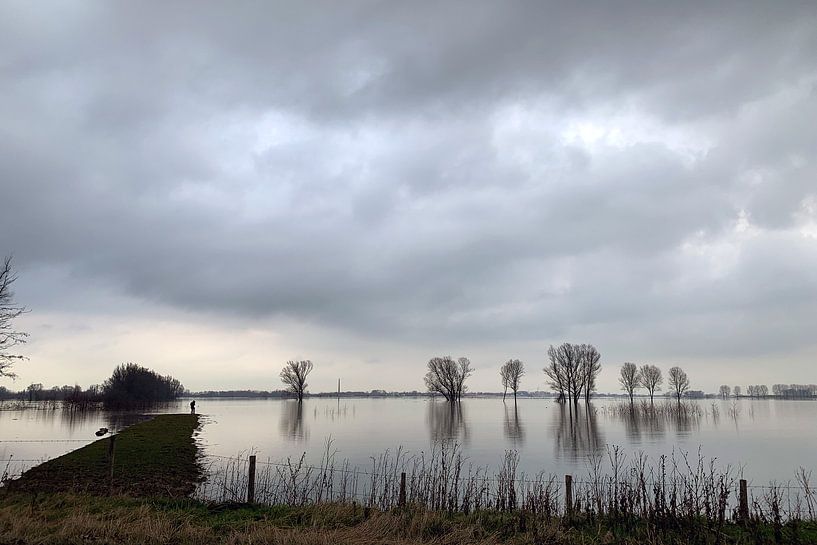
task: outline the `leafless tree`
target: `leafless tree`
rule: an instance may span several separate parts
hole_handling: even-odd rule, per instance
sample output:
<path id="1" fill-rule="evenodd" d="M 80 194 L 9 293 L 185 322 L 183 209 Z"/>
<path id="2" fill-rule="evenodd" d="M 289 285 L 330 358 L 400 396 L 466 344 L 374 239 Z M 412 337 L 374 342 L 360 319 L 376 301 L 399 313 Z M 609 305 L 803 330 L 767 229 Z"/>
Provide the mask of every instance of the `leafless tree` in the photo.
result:
<path id="1" fill-rule="evenodd" d="M 15 362 L 26 358 L 21 355 L 7 352 L 12 348 L 26 342 L 27 333 L 16 331 L 13 325 L 14 320 L 26 311 L 25 307 L 19 306 L 14 303 L 12 285 L 18 279 L 12 268 L 12 257 L 6 257 L 0 270 L 0 377 L 16 378 L 11 368 Z"/>
<path id="2" fill-rule="evenodd" d="M 621 367 L 619 381 L 622 387 L 629 395 L 631 403 L 633 403 L 634 391 L 641 386 L 641 376 L 637 366 L 633 363 L 629 362 L 625 362 Z"/>
<path id="3" fill-rule="evenodd" d="M 448 402 L 455 402 L 460 400 L 465 389 L 465 381 L 473 372 L 469 359 L 462 357 L 455 360 L 449 356 L 435 357 L 430 359 L 427 366 L 428 370 L 424 378 L 428 390 L 433 393 L 440 393 Z"/>
<path id="4" fill-rule="evenodd" d="M 285 365 L 280 374 L 281 379 L 289 391 L 295 394 L 299 403 L 303 400 L 304 394 L 308 385 L 306 381 L 307 377 L 314 367 L 313 363 L 309 360 L 304 360 L 298 361 L 290 360 Z"/>
<path id="5" fill-rule="evenodd" d="M 500 370 L 500 374 L 504 388 L 503 401 L 505 399 L 508 387 L 512 389 L 514 396 L 514 401 L 516 401 L 518 391 L 521 381 L 521 377 L 525 374 L 524 363 L 517 359 L 510 359 L 503 364 Z"/>
<path id="6" fill-rule="evenodd" d="M 559 395 L 559 402 L 569 399 L 576 405 L 583 395 L 588 400 L 595 388 L 596 379 L 601 369 L 599 352 L 593 345 L 564 343 L 556 347 L 551 345 L 548 350 L 549 365 L 543 369 L 549 380 L 549 384 Z"/>
<path id="7" fill-rule="evenodd" d="M 560 403 L 566 401 L 567 389 L 567 380 L 564 374 L 562 367 L 559 362 L 556 353 L 556 349 L 551 345 L 548 351 L 548 365 L 543 369 L 548 379 L 548 383 L 552 390 L 558 393 L 557 401 Z"/>
<path id="8" fill-rule="evenodd" d="M 592 394 L 596 389 L 596 380 L 601 370 L 601 365 L 600 360 L 601 356 L 596 347 L 591 344 L 582 344 L 580 347 L 581 361 L 581 367 L 584 377 L 584 393 L 585 401 L 589 402 Z"/>
<path id="9" fill-rule="evenodd" d="M 458 401 L 462 398 L 462 394 L 467 390 L 465 383 L 466 379 L 473 374 L 473 368 L 471 367 L 471 363 L 469 359 L 465 357 L 460 357 L 457 361 L 458 365 L 457 367 L 458 371 L 457 378 L 457 388 L 456 392 Z"/>
<path id="10" fill-rule="evenodd" d="M 576 405 L 584 390 L 584 382 L 585 376 L 582 370 L 582 359 L 580 345 L 573 345 L 569 343 L 564 343 L 556 347 L 551 345 L 548 351 L 550 366 L 544 369 L 551 380 L 551 384 L 556 384 L 560 394 L 560 399 L 565 396 Z"/>
<path id="11" fill-rule="evenodd" d="M 755 398 L 764 397 L 768 396 L 768 387 L 765 385 L 749 385 L 747 388 L 747 392 L 749 396 Z"/>
<path id="12" fill-rule="evenodd" d="M 721 385 L 719 391 L 720 396 L 725 399 L 726 398 L 730 397 L 731 388 L 727 385 Z"/>
<path id="13" fill-rule="evenodd" d="M 663 377 L 662 372 L 656 365 L 644 364 L 639 371 L 641 380 L 641 384 L 648 392 L 650 396 L 650 402 L 653 403 L 655 392 L 660 390 L 663 383 Z"/>
<path id="14" fill-rule="evenodd" d="M 740 397 L 742 391 L 741 386 L 737 385 L 733 388 L 734 397 Z"/>
<path id="15" fill-rule="evenodd" d="M 670 369 L 669 374 L 669 384 L 676 397 L 677 401 L 680 403 L 681 398 L 688 389 L 689 389 L 690 383 L 688 376 L 680 367 L 675 366 Z"/>

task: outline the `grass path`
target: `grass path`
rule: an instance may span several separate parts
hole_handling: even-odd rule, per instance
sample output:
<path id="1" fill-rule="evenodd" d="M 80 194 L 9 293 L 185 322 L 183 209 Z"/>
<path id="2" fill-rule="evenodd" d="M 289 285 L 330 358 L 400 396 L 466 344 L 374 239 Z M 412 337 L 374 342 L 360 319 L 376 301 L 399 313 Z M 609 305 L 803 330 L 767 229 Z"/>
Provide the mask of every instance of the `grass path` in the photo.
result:
<path id="1" fill-rule="evenodd" d="M 113 480 L 110 476 L 109 438 L 105 438 L 62 456 L 46 462 L 27 471 L 18 479 L 10 483 L 9 489 L 17 491 L 51 493 L 68 491 L 107 495 L 111 493 L 126 494 L 136 496 L 157 496 L 174 497 L 185 496 L 192 492 L 200 474 L 196 458 L 197 449 L 192 435 L 199 425 L 198 415 L 187 414 L 157 415 L 149 420 L 132 426 L 117 434 L 115 442 Z"/>

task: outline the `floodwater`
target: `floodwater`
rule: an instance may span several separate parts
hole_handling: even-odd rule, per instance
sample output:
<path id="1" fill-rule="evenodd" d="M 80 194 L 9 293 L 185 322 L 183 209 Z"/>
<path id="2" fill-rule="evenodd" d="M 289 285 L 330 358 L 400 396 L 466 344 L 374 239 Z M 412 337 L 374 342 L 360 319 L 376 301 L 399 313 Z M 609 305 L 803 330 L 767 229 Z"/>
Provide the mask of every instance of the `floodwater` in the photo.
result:
<path id="1" fill-rule="evenodd" d="M 479 466 L 498 466 L 507 449 L 519 451 L 520 471 L 581 474 L 587 471 L 591 455 L 606 457 L 609 446 L 620 446 L 629 457 L 643 451 L 655 462 L 662 455 L 689 453 L 690 458 L 716 458 L 718 467 L 731 466 L 755 483 L 791 481 L 799 467 L 817 471 L 817 402 L 788 400 L 694 400 L 700 411 L 685 417 L 670 414 L 654 417 L 636 416 L 615 409 L 626 401 L 603 397 L 575 411 L 550 399 L 520 398 L 517 403 L 499 398 L 467 398 L 457 407 L 429 398 L 309 398 L 299 405 L 296 401 L 273 399 L 197 399 L 197 411 L 206 417 L 198 439 L 206 454 L 225 456 L 256 454 L 260 460 L 280 461 L 300 458 L 305 452 L 307 463 L 318 463 L 328 444 L 338 460 L 348 459 L 354 467 L 366 468 L 372 464 L 371 458 L 400 447 L 410 454 L 428 453 L 437 441 L 456 441 L 469 462 Z M 44 459 L 55 457 L 96 439 L 93 433 L 101 427 L 119 429 L 131 423 L 138 415 L 102 412 L 72 413 L 65 410 L 0 410 L 0 474 L 5 466 L 13 474 Z M 187 400 L 157 408 L 157 412 L 187 412 Z"/>

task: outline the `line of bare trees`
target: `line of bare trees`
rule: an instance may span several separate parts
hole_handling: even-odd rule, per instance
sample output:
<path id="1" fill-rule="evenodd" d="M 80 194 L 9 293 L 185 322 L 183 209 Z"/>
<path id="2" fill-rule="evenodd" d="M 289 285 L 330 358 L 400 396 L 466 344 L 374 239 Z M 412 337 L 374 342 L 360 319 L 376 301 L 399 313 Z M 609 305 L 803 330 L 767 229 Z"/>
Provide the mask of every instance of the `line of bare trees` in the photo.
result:
<path id="1" fill-rule="evenodd" d="M 619 381 L 623 390 L 629 395 L 631 404 L 634 400 L 635 391 L 641 388 L 646 389 L 649 394 L 651 403 L 653 402 L 655 393 L 661 390 L 664 380 L 662 370 L 655 365 L 645 364 L 639 368 L 635 363 L 626 362 L 621 366 Z M 688 376 L 680 367 L 675 366 L 670 369 L 668 375 L 668 383 L 670 390 L 679 401 L 689 389 L 690 383 Z"/>
<path id="2" fill-rule="evenodd" d="M 544 369 L 551 388 L 558 393 L 558 402 L 572 401 L 576 405 L 583 396 L 587 402 L 596 389 L 596 381 L 601 369 L 600 360 L 601 356 L 597 349 L 591 344 L 578 344 L 564 343 L 556 347 L 551 345 L 548 350 L 548 364 Z"/>
<path id="3" fill-rule="evenodd" d="M 808 385 L 802 384 L 773 384 L 770 394 L 776 397 L 799 398 L 806 398 L 817 397 L 817 385 L 813 384 Z M 765 385 L 748 385 L 745 393 L 749 397 L 765 397 L 769 396 L 769 388 Z M 721 385 L 719 389 L 719 395 L 723 398 L 727 398 L 734 394 L 734 397 L 741 397 L 743 391 L 741 386 L 735 386 L 731 388 L 727 385 Z"/>

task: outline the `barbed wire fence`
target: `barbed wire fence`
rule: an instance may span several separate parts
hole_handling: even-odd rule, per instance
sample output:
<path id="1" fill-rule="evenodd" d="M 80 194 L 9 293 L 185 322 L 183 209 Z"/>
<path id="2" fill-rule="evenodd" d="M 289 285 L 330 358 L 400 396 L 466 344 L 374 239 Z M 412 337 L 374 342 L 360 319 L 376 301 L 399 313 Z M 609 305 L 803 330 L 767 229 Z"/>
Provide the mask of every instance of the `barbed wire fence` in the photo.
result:
<path id="1" fill-rule="evenodd" d="M 458 444 L 442 442 L 434 445 L 429 453 L 411 454 L 400 448 L 370 458 L 370 468 L 355 466 L 347 460 L 337 461 L 329 438 L 319 464 L 308 464 L 305 452 L 299 457 L 279 461 L 259 460 L 251 449 L 233 457 L 203 452 L 198 455 L 203 477 L 194 494 L 196 498 L 209 501 L 304 505 L 325 502 L 355 503 L 368 507 L 388 509 L 409 503 L 422 505 L 430 509 L 455 511 L 527 509 L 557 516 L 579 511 L 597 514 L 613 513 L 623 510 L 644 514 L 665 511 L 692 516 L 717 516 L 726 513 L 734 519 L 744 519 L 750 515 L 817 520 L 817 493 L 811 484 L 811 473 L 801 469 L 793 480 L 757 485 L 743 478 L 742 471 L 718 470 L 700 456 L 690 462 L 686 452 L 677 458 L 660 457 L 658 466 L 649 466 L 645 455 L 637 456 L 625 465 L 619 447 L 608 447 L 609 468 L 606 473 L 601 470 L 601 456 L 588 461 L 588 475 L 575 479 L 570 475 L 559 476 L 543 472 L 528 474 L 518 470 L 519 452 L 509 449 L 497 470 L 469 463 Z M 16 477 L 28 469 L 50 458 L 0 457 L 0 475 L 3 481 Z M 0 439 L 0 444 L 44 443 L 91 444 L 94 439 Z"/>
<path id="2" fill-rule="evenodd" d="M 354 502 L 370 507 L 389 509 L 408 502 L 431 508 L 453 511 L 527 509 L 546 512 L 555 516 L 579 511 L 601 515 L 626 511 L 644 515 L 665 512 L 672 515 L 718 517 L 745 519 L 750 516 L 816 520 L 817 497 L 810 483 L 810 474 L 802 470 L 796 479 L 780 483 L 753 484 L 731 469 L 719 471 L 699 458 L 697 466 L 690 465 L 687 459 L 672 461 L 672 470 L 657 473 L 639 458 L 630 467 L 619 464 L 611 457 L 611 473 L 603 474 L 596 463 L 587 477 L 576 479 L 571 475 L 559 476 L 542 472 L 532 475 L 518 472 L 519 454 L 508 450 L 500 468 L 492 474 L 487 467 L 476 467 L 466 463 L 455 445 L 447 453 L 444 447 L 433 451 L 429 457 L 407 456 L 400 449 L 391 457 L 388 452 L 372 459 L 371 469 L 352 466 L 347 460 L 337 465 L 328 449 L 320 464 L 307 464 L 304 457 L 282 461 L 260 460 L 248 451 L 238 457 L 209 454 L 201 456 L 206 476 L 195 495 L 204 500 L 245 502 L 250 494 L 253 502 L 269 504 L 311 504 L 325 501 Z"/>

